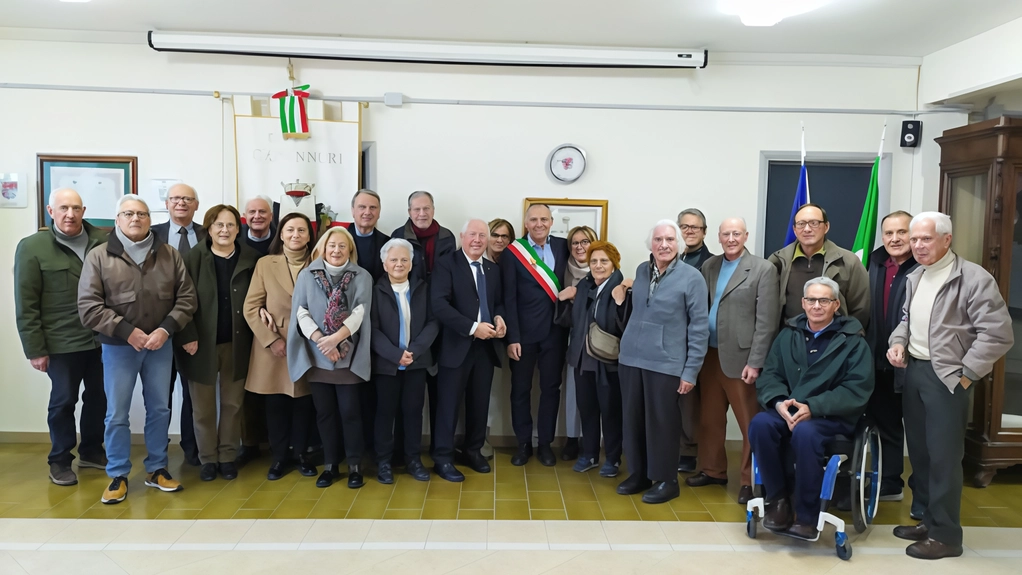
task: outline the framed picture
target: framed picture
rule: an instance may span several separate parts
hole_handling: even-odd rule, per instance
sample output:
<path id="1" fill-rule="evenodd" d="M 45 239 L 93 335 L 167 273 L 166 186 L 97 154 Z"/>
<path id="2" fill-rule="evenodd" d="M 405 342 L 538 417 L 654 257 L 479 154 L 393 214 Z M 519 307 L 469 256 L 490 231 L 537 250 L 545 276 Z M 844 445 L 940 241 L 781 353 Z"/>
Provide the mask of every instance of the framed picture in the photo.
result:
<path id="1" fill-rule="evenodd" d="M 608 200 L 559 199 L 547 198 L 525 198 L 523 205 L 523 230 L 525 229 L 524 222 L 524 215 L 532 204 L 545 204 L 550 207 L 553 219 L 550 233 L 557 236 L 566 238 L 569 231 L 576 226 L 586 225 L 597 231 L 600 240 L 606 240 L 608 220 Z"/>
<path id="2" fill-rule="evenodd" d="M 120 197 L 127 194 L 137 194 L 137 157 L 110 156 L 47 155 L 39 154 L 37 179 L 38 185 L 38 223 L 40 228 L 48 227 L 52 221 L 46 210 L 50 193 L 60 188 L 71 188 L 78 192 L 86 208 L 86 221 L 98 227 L 114 227 L 117 202 Z"/>

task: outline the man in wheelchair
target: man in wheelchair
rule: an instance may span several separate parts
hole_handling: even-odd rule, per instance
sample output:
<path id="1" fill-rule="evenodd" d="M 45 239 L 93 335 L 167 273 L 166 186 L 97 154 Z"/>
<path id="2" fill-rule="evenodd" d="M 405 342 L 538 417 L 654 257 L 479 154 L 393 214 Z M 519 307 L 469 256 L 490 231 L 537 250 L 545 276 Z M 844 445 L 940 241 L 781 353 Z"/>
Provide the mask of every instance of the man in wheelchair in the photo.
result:
<path id="1" fill-rule="evenodd" d="M 765 410 L 754 417 L 749 427 L 749 439 L 762 479 L 766 506 L 763 524 L 767 529 L 810 540 L 816 538 L 825 460 L 825 447 L 836 435 L 852 435 L 874 388 L 873 361 L 859 320 L 836 314 L 840 307 L 839 285 L 828 277 L 818 277 L 805 282 L 802 303 L 804 313 L 788 321 L 774 340 L 763 370 L 756 383 L 758 400 Z M 794 486 L 788 479 L 794 475 Z"/>

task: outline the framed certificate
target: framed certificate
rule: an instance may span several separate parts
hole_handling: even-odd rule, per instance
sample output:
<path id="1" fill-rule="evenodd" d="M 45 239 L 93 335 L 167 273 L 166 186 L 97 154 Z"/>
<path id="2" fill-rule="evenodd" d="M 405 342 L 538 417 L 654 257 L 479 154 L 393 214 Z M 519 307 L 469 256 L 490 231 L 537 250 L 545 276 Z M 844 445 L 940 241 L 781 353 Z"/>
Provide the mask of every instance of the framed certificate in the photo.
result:
<path id="1" fill-rule="evenodd" d="M 110 228 L 114 226 L 117 202 L 120 197 L 127 194 L 137 194 L 137 157 L 109 156 L 46 155 L 40 153 L 37 157 L 38 165 L 38 223 L 40 228 L 47 228 L 52 221 L 46 210 L 50 195 L 53 191 L 64 188 L 74 189 L 81 197 L 86 208 L 86 220 L 97 227 Z"/>

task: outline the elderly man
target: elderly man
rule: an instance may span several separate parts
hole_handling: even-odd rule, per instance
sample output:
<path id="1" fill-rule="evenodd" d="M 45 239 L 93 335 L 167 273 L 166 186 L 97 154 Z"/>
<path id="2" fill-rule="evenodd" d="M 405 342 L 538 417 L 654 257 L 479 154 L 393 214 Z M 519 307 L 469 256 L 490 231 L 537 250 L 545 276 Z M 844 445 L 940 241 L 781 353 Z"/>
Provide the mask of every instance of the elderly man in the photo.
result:
<path id="1" fill-rule="evenodd" d="M 897 380 L 895 370 L 886 357 L 888 338 L 901 321 L 905 295 L 906 278 L 918 265 L 911 253 L 909 238 L 909 227 L 912 215 L 903 211 L 895 211 L 881 220 L 882 245 L 871 253 L 868 261 L 872 307 L 871 319 L 865 336 L 873 354 L 875 370 L 875 388 L 868 405 L 867 414 L 880 432 L 883 457 L 882 465 L 883 473 L 879 495 L 880 501 L 899 501 L 903 499 L 904 443 L 904 430 L 902 422 L 902 402 L 903 370 Z M 914 516 L 921 519 L 921 511 L 913 504 Z"/>
<path id="2" fill-rule="evenodd" d="M 782 324 L 802 313 L 800 294 L 807 280 L 823 276 L 834 280 L 839 286 L 841 298 L 839 311 L 842 315 L 855 317 L 863 328 L 868 328 L 870 309 L 869 276 L 859 258 L 849 251 L 838 246 L 826 238 L 830 225 L 825 209 L 815 204 L 809 203 L 799 208 L 795 216 L 794 230 L 797 237 L 796 241 L 773 253 L 768 259 L 779 272 L 779 292 Z"/>
<path id="3" fill-rule="evenodd" d="M 699 460 L 702 472 L 685 480 L 688 486 L 697 487 L 714 484 L 727 485 L 727 458 L 725 448 L 728 406 L 733 410 L 743 437 L 741 480 L 738 502 L 745 505 L 752 497 L 751 450 L 748 440 L 748 425 L 759 410 L 755 386 L 778 328 L 778 286 L 776 269 L 764 259 L 753 255 L 745 247 L 749 235 L 744 218 L 729 218 L 720 224 L 718 237 L 724 253 L 707 260 L 701 270 L 710 294 L 709 325 L 709 348 L 699 376 L 700 392 Z"/>
<path id="4" fill-rule="evenodd" d="M 272 210 L 272 199 L 261 195 L 251 199 L 246 203 L 244 213 L 245 223 L 242 227 L 240 236 L 245 242 L 262 256 L 267 255 L 273 238 L 275 234 L 275 229 L 272 222 L 273 215 Z"/>
<path id="5" fill-rule="evenodd" d="M 695 423 L 689 415 L 696 410 L 684 404 L 690 401 L 706 352 L 708 333 L 708 295 L 705 280 L 695 268 L 681 263 L 678 248 L 679 228 L 672 220 L 660 220 L 647 237 L 647 247 L 651 252 L 649 261 L 638 265 L 633 283 L 627 279 L 612 290 L 612 296 L 620 306 L 630 297 L 632 311 L 620 341 L 619 370 L 623 407 L 623 445 L 630 476 L 618 486 L 617 493 L 628 496 L 649 489 L 641 498 L 647 504 L 664 503 L 680 495 L 675 462 L 684 435 L 691 437 Z"/>
<path id="6" fill-rule="evenodd" d="M 391 237 L 376 229 L 381 213 L 381 200 L 378 193 L 369 189 L 361 189 L 356 192 L 351 201 L 352 222 L 346 226 L 353 238 L 357 249 L 357 253 L 365 255 L 360 258 L 359 266 L 369 271 L 375 282 L 386 273 L 383 267 L 382 259 L 378 257 L 381 249 Z"/>
<path id="7" fill-rule="evenodd" d="M 708 259 L 713 256 L 705 244 L 707 225 L 705 216 L 701 210 L 694 208 L 689 208 L 682 211 L 678 214 L 677 221 L 685 246 L 681 256 L 681 261 L 699 270 Z"/>
<path id="8" fill-rule="evenodd" d="M 200 241 L 204 241 L 208 234 L 199 222 L 191 220 L 200 205 L 194 188 L 184 183 L 176 184 L 169 189 L 165 205 L 170 215 L 170 221 L 152 226 L 152 232 L 160 241 L 178 250 L 183 257 Z M 181 383 L 180 443 L 186 462 L 195 467 L 200 465 L 194 430 L 192 408 L 188 380 L 182 374 Z M 173 407 L 173 394 L 178 373 L 173 362 L 170 374 L 170 406 Z"/>
<path id="9" fill-rule="evenodd" d="M 816 538 L 825 461 L 825 447 L 836 435 L 852 434 L 873 390 L 874 376 L 871 355 L 858 320 L 853 317 L 838 315 L 840 292 L 837 282 L 825 276 L 808 280 L 803 287 L 802 307 L 805 312 L 787 321 L 772 344 L 765 366 L 756 383 L 757 396 L 764 410 L 754 417 L 749 427 L 749 441 L 757 460 L 765 491 L 766 508 L 763 526 L 774 531 L 785 531 L 794 537 L 812 539 Z M 787 490 L 787 477 L 794 473 L 794 494 Z M 787 466 L 785 453 L 793 454 L 794 471 Z"/>
<path id="10" fill-rule="evenodd" d="M 170 374 L 173 354 L 172 337 L 190 321 L 197 307 L 196 292 L 179 253 L 151 233 L 149 208 L 137 195 L 122 196 L 117 203 L 116 227 L 104 248 L 92 250 L 86 257 L 78 287 L 78 311 L 84 326 L 98 332 L 102 347 L 107 405 L 105 439 L 109 461 L 105 471 L 112 480 L 100 500 L 108 505 L 123 501 L 127 494 L 127 478 L 131 469 L 129 413 L 137 378 L 141 376 L 146 415 L 145 440 L 148 455 L 145 459 L 145 485 L 165 491 L 179 491 L 182 485 L 168 473 Z"/>
<path id="11" fill-rule="evenodd" d="M 921 267 L 908 276 L 902 319 L 890 337 L 887 357 L 894 367 L 907 368 L 903 393 L 904 422 L 910 462 L 913 470 L 913 498 L 924 508 L 922 521 L 916 525 L 895 527 L 894 536 L 915 542 L 905 549 L 909 556 L 926 559 L 960 556 L 963 552 L 960 516 L 963 475 L 964 442 L 970 405 L 970 387 L 991 372 L 995 363 L 1013 346 L 1013 332 L 1009 313 L 995 280 L 984 268 L 957 255 L 951 250 L 952 224 L 949 216 L 936 212 L 924 212 L 911 219 L 909 239 L 913 255 Z"/>
<path id="12" fill-rule="evenodd" d="M 499 261 L 504 300 L 507 313 L 507 350 L 512 375 L 511 404 L 512 425 L 519 446 L 510 463 L 517 466 L 525 465 L 532 455 L 533 422 L 531 404 L 533 377 L 538 363 L 540 384 L 540 403 L 538 413 L 538 459 L 544 466 L 555 466 L 556 460 L 550 445 L 554 438 L 557 416 L 559 411 L 561 379 L 566 357 L 567 329 L 554 324 L 555 303 L 564 281 L 569 254 L 567 240 L 549 235 L 553 219 L 549 207 L 543 204 L 532 204 L 525 213 L 526 236 L 509 244 Z"/>
<path id="13" fill-rule="evenodd" d="M 492 470 L 480 451 L 485 439 L 487 418 L 494 368 L 502 365 L 494 343 L 505 335 L 500 275 L 498 265 L 484 258 L 490 231 L 485 221 L 473 219 L 466 223 L 461 234 L 461 249 L 438 260 L 432 280 L 431 298 L 433 313 L 443 328 L 440 359 L 440 393 L 437 415 L 437 435 L 434 459 L 436 473 L 446 481 L 461 482 L 465 476 L 453 466 L 455 434 L 459 407 L 464 399 L 466 420 L 464 457 L 470 468 L 479 473 L 488 473 Z"/>
<path id="14" fill-rule="evenodd" d="M 34 369 L 47 374 L 51 382 L 47 421 L 52 445 L 48 458 L 50 480 L 56 485 L 69 486 L 79 482 L 70 464 L 74 459 L 71 450 L 78 444 L 75 421 L 75 410 L 79 395 L 80 385 L 84 382 L 80 420 L 81 442 L 78 446 L 79 468 L 105 469 L 107 461 L 103 446 L 103 420 L 106 410 L 106 401 L 103 389 L 103 368 L 99 342 L 91 330 L 83 326 L 77 314 L 76 297 L 77 283 L 86 254 L 106 240 L 106 234 L 84 221 L 85 207 L 78 193 L 71 189 L 58 189 L 51 194 L 46 209 L 52 221 L 49 229 L 38 232 L 20 241 L 15 254 L 14 277 L 14 297 L 18 330 L 25 355 Z"/>

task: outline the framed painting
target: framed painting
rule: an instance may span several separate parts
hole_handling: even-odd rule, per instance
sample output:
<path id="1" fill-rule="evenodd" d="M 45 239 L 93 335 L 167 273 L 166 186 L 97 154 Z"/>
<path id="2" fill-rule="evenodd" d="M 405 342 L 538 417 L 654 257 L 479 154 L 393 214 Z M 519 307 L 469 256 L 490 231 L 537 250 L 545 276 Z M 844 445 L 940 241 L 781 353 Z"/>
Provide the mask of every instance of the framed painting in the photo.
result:
<path id="1" fill-rule="evenodd" d="M 46 210 L 50 193 L 62 188 L 71 188 L 78 192 L 86 209 L 86 221 L 98 227 L 112 228 L 115 222 L 117 201 L 122 195 L 137 194 L 137 157 L 113 156 L 48 155 L 37 154 L 38 170 L 37 174 L 38 190 L 38 224 L 41 229 L 50 226 L 51 219 Z"/>
<path id="2" fill-rule="evenodd" d="M 586 225 L 595 230 L 601 240 L 607 240 L 608 212 L 608 200 L 536 198 L 525 198 L 523 205 L 523 222 L 522 229 L 525 229 L 524 222 L 526 213 L 532 204 L 544 204 L 550 207 L 553 219 L 550 233 L 557 236 L 566 238 L 569 231 L 576 226 Z"/>

